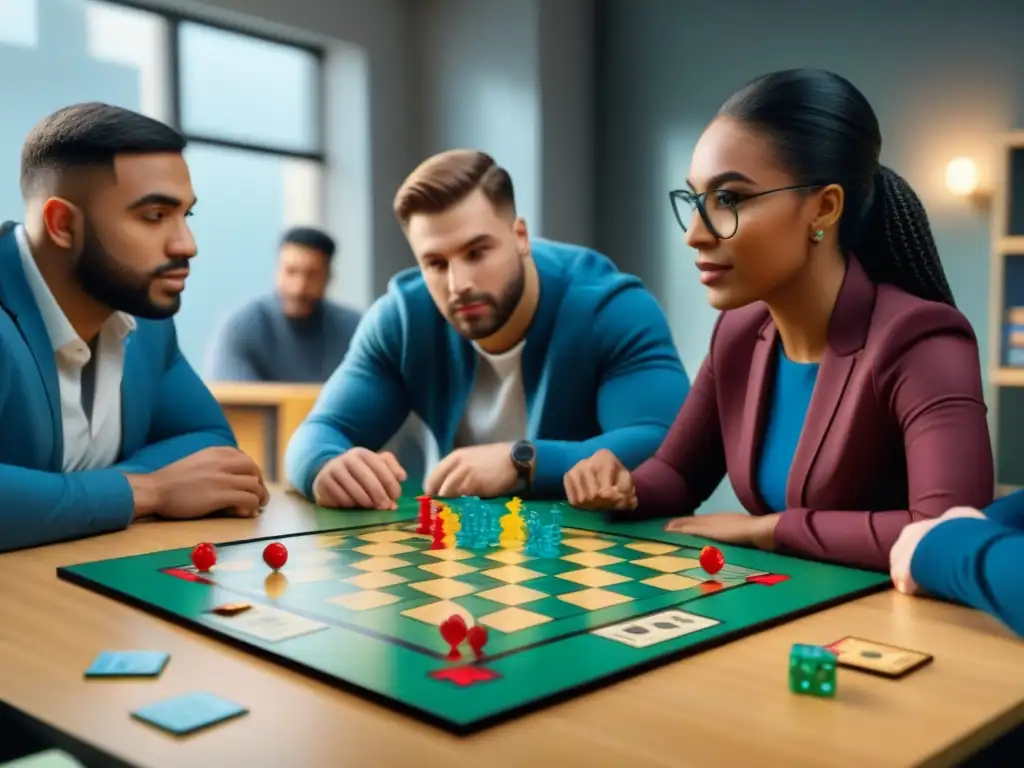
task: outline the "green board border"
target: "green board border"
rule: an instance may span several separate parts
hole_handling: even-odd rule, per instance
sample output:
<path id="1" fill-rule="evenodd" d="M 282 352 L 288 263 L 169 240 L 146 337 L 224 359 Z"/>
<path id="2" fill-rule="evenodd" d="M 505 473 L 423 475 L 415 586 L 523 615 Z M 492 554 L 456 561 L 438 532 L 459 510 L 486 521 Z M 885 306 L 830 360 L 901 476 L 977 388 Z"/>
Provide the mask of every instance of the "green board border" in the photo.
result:
<path id="1" fill-rule="evenodd" d="M 745 584 L 681 600 L 670 594 L 653 601 L 601 609 L 602 623 L 575 628 L 571 633 L 487 655 L 480 663 L 468 658 L 454 665 L 443 661 L 444 652 L 423 653 L 422 646 L 389 636 L 392 657 L 380 653 L 381 638 L 370 628 L 347 628 L 338 622 L 327 629 L 274 644 L 233 633 L 203 616 L 213 604 L 242 598 L 230 588 L 178 579 L 155 580 L 157 572 L 189 563 L 190 547 L 61 567 L 56 570 L 58 578 L 178 624 L 460 736 L 469 734 L 634 676 L 663 665 L 891 586 L 887 575 L 717 543 L 731 565 L 790 577 L 774 585 Z M 593 635 L 591 629 L 677 608 L 720 622 L 715 626 L 640 650 Z M 403 503 L 397 512 L 351 512 L 318 520 L 314 530 L 217 543 L 218 548 L 352 532 L 361 529 L 382 529 L 415 522 L 414 503 Z M 559 503 L 564 527 L 697 549 L 710 542 L 696 537 L 665 532 L 660 521 L 615 523 Z M 314 662 L 315 648 L 326 641 L 354 657 L 358 653 L 389 660 L 408 678 L 406 683 L 347 662 Z M 497 673 L 497 679 L 464 687 L 429 677 L 429 673 L 444 665 L 484 668 Z M 185 608 L 168 607 L 168 590 L 198 590 L 184 597 Z M 331 621 L 290 603 L 280 608 L 321 621 Z M 528 506 L 544 514 L 555 504 L 531 502 Z"/>

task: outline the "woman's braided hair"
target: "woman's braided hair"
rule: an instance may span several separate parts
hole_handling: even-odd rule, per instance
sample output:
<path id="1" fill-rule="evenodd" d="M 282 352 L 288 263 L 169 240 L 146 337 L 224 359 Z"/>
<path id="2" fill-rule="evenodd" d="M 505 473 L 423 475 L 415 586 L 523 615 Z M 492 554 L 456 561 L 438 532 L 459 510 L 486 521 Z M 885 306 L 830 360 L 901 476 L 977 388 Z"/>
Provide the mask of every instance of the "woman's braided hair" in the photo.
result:
<path id="1" fill-rule="evenodd" d="M 784 164 L 801 185 L 839 184 L 844 188 L 845 204 L 839 227 L 839 244 L 844 253 L 855 255 L 874 282 L 893 284 L 920 298 L 955 305 L 923 205 L 906 180 L 879 162 L 882 141 L 877 119 L 867 99 L 845 78 L 824 70 L 798 69 L 770 73 L 744 86 L 724 104 L 719 112 L 768 134 Z"/>

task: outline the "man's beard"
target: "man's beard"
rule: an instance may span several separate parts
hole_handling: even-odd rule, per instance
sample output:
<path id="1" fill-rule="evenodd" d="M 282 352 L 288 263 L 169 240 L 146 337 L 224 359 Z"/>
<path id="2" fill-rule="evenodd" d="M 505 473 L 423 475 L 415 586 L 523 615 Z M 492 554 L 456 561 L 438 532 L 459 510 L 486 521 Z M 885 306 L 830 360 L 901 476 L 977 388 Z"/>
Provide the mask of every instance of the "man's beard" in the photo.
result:
<path id="1" fill-rule="evenodd" d="M 501 329 L 508 321 L 518 305 L 525 290 L 525 266 L 521 259 L 518 271 L 510 280 L 497 298 L 489 294 L 473 294 L 462 298 L 451 309 L 453 318 L 462 335 L 472 340 L 487 338 Z M 489 316 L 474 322 L 474 318 L 464 318 L 457 314 L 457 307 L 483 303 L 492 309 Z"/>
<path id="2" fill-rule="evenodd" d="M 153 280 L 164 272 L 186 268 L 189 262 L 184 259 L 169 261 L 147 275 L 135 273 L 117 261 L 103 246 L 90 223 L 87 219 L 84 226 L 84 241 L 82 251 L 74 269 L 74 275 L 85 292 L 97 301 L 113 310 L 146 319 L 162 320 L 177 314 L 181 304 L 180 293 L 163 305 L 155 303 L 150 296 L 150 290 Z"/>

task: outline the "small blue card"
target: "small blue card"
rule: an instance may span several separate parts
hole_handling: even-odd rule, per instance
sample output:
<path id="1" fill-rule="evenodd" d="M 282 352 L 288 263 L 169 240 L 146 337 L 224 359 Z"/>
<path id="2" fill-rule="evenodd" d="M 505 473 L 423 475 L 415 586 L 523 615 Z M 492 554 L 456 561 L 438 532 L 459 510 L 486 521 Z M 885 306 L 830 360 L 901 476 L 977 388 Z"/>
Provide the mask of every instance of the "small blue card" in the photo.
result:
<path id="1" fill-rule="evenodd" d="M 104 651 L 97 656 L 85 673 L 85 677 L 154 677 L 160 675 L 171 656 L 165 652 L 138 650 L 131 651 Z"/>
<path id="2" fill-rule="evenodd" d="M 240 705 L 205 692 L 197 692 L 179 695 L 147 706 L 132 712 L 132 717 L 177 735 L 184 735 L 248 713 L 248 709 Z"/>

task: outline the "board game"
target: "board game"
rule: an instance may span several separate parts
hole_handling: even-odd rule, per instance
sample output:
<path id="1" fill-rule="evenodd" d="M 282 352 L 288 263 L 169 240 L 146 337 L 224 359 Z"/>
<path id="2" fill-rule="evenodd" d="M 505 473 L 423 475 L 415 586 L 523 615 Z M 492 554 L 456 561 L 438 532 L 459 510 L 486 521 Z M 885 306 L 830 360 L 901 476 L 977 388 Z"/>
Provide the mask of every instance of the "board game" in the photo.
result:
<path id="1" fill-rule="evenodd" d="M 719 546 L 725 562 L 708 571 L 699 556 L 710 541 L 664 531 L 662 522 L 608 523 L 598 514 L 576 510 L 563 503 L 525 503 L 531 520 L 557 521 L 557 534 L 543 551 L 522 541 L 498 543 L 446 533 L 443 542 L 422 523 L 416 499 L 403 498 L 397 512 L 317 514 L 324 529 L 279 537 L 216 544 L 216 565 L 197 569 L 188 548 L 62 567 L 59 577 L 215 637 L 458 734 L 468 733 L 659 665 L 885 587 L 888 576 L 737 547 Z M 263 553 L 271 542 L 283 545 L 287 560 L 267 565 Z M 503 515 L 508 499 L 473 503 L 490 505 Z M 445 502 L 458 517 L 460 500 Z"/>

